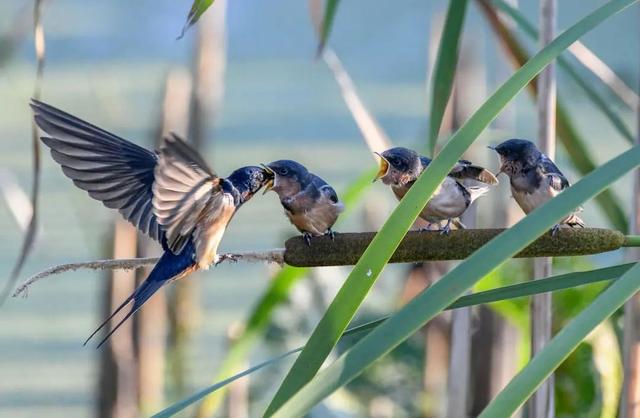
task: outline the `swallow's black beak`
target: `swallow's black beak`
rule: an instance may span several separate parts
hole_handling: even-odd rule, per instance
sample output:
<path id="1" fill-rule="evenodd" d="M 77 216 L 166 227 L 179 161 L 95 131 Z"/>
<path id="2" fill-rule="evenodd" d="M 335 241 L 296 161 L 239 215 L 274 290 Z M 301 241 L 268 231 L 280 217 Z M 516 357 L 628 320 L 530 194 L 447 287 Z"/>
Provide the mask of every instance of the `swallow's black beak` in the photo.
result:
<path id="1" fill-rule="evenodd" d="M 264 184 L 265 189 L 264 187 L 263 195 L 265 194 L 273 188 L 275 179 L 275 171 L 265 164 L 261 163 L 260 165 L 263 167 L 265 174 L 266 180 Z"/>
<path id="2" fill-rule="evenodd" d="M 491 150 L 496 151 L 496 150 L 495 146 L 488 145 L 487 148 Z"/>

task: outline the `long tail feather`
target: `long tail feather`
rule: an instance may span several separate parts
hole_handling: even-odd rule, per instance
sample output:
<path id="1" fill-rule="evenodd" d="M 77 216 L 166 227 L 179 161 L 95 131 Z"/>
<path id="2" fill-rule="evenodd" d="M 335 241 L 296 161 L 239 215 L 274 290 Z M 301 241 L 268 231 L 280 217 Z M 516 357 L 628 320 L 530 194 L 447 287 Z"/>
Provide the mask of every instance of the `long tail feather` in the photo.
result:
<path id="1" fill-rule="evenodd" d="M 100 348 L 118 329 L 126 321 L 143 306 L 144 303 L 165 284 L 167 283 L 167 280 L 151 280 L 147 279 L 137 288 L 133 295 L 129 297 L 127 301 L 122 305 L 109 317 L 105 323 L 109 321 L 121 308 L 132 300 L 134 301 L 132 308 L 120 322 L 108 332 L 106 336 L 99 343 L 96 348 Z"/>
<path id="2" fill-rule="evenodd" d="M 100 342 L 97 347 L 101 347 L 117 330 L 120 326 L 142 307 L 162 286 L 172 280 L 181 278 L 192 272 L 196 267 L 194 259 L 194 247 L 190 240 L 181 253 L 177 255 L 166 250 L 145 281 L 139 285 L 137 289 L 90 335 L 84 343 L 85 345 L 102 329 L 106 326 L 115 315 L 119 313 L 122 309 L 133 301 L 131 309 L 125 316 L 116 326 L 112 328 Z"/>
<path id="3" fill-rule="evenodd" d="M 92 334 L 84 341 L 83 345 L 86 346 L 89 341 L 119 312 L 128 304 L 133 300 L 135 293 L 135 292 L 127 298 L 121 305 L 100 324 L 98 328 L 96 328 Z"/>

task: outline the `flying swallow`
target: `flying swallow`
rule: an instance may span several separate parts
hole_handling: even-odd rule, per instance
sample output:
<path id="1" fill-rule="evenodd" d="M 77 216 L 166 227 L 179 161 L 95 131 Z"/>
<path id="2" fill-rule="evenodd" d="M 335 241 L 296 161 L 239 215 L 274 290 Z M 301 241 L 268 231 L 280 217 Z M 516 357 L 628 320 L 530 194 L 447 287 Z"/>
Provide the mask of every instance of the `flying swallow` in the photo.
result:
<path id="1" fill-rule="evenodd" d="M 488 170 L 465 160 L 460 160 L 438 187 L 420 214 L 420 218 L 428 222 L 429 226 L 436 222 L 439 226 L 442 221 L 447 221 L 444 227 L 440 229 L 442 234 L 448 234 L 454 221 L 458 227 L 465 228 L 460 222 L 454 219 L 460 217 L 477 198 L 487 193 L 489 189 L 488 185 L 494 185 L 498 183 L 496 177 Z M 387 150 L 380 154 L 376 153 L 380 158 L 380 168 L 374 180 L 382 179 L 383 183 L 390 186 L 398 200 L 401 200 L 422 172 L 432 162 L 429 158 L 418 155 L 415 151 L 401 147 L 396 147 Z M 483 186 L 468 186 L 462 183 L 466 180 L 472 180 L 478 183 L 483 183 Z"/>
<path id="2" fill-rule="evenodd" d="M 548 201 L 570 186 L 568 180 L 549 157 L 539 151 L 533 142 L 521 139 L 509 139 L 494 147 L 488 147 L 498 153 L 501 165 L 499 173 L 504 173 L 509 177 L 512 195 L 523 211 L 527 214 Z M 583 209 L 578 207 L 575 212 L 569 215 L 552 228 L 552 234 L 555 234 L 562 224 L 572 227 L 584 227 L 584 222 L 575 214 Z"/>
<path id="3" fill-rule="evenodd" d="M 316 175 L 308 171 L 306 167 L 297 162 L 290 160 L 278 160 L 262 166 L 273 175 L 266 183 L 264 194 L 271 189 L 277 193 L 286 215 L 293 225 L 302 233 L 306 243 L 310 246 L 312 237 L 330 235 L 333 239 L 334 233 L 331 229 L 340 214 L 344 209 L 344 205 L 340 202 L 334 189 L 322 179 Z"/>
<path id="4" fill-rule="evenodd" d="M 52 157 L 77 187 L 88 192 L 89 196 L 102 202 L 106 207 L 119 210 L 123 217 L 145 234 L 160 242 L 164 252 L 144 282 L 86 339 L 85 344 L 129 303 L 132 307 L 122 320 L 108 332 L 99 347 L 160 288 L 170 281 L 182 278 L 197 270 L 205 269 L 223 259 L 216 252 L 228 224 L 239 207 L 251 198 L 265 183 L 270 175 L 260 167 L 250 166 L 237 169 L 226 178 L 217 176 L 197 152 L 175 134 L 165 138 L 159 152 L 155 153 L 42 102 L 31 100 L 35 123 L 48 135 L 40 138 L 49 149 Z"/>

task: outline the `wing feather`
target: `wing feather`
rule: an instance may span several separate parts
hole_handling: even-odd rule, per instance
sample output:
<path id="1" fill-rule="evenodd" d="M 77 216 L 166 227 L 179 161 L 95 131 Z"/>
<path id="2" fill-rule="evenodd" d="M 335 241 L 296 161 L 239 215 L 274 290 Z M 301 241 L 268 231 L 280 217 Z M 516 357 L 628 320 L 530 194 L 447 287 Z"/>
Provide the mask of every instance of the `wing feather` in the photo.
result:
<path id="1" fill-rule="evenodd" d="M 550 186 L 557 191 L 561 191 L 570 186 L 569 181 L 550 158 L 543 154 L 541 156 L 540 163 L 541 169 L 542 167 L 543 174 L 547 176 Z"/>
<path id="2" fill-rule="evenodd" d="M 221 179 L 216 176 L 199 155 L 177 136 L 174 135 L 165 139 L 161 148 L 158 163 L 155 172 L 155 182 L 153 186 L 153 210 L 160 224 L 165 228 L 168 246 L 174 254 L 179 254 L 198 225 L 203 216 L 215 217 L 222 197 Z"/>
<path id="3" fill-rule="evenodd" d="M 161 242 L 163 232 L 152 211 L 152 186 L 157 158 L 154 153 L 56 108 L 33 99 L 31 105 L 37 125 L 48 135 L 41 138 L 42 142 L 50 149 L 52 157 L 62 168 L 64 174 L 71 179 L 77 187 L 88 192 L 92 198 L 102 201 L 105 206 L 116 209 L 130 222 L 144 233 Z"/>
<path id="4" fill-rule="evenodd" d="M 495 175 L 490 171 L 467 160 L 459 160 L 457 165 L 450 171 L 448 175 L 454 178 L 461 180 L 468 179 L 491 185 L 497 185 L 498 181 Z M 423 168 L 427 167 L 431 161 L 429 158 L 422 156 L 420 158 Z"/>
<path id="5" fill-rule="evenodd" d="M 491 185 L 497 185 L 498 181 L 494 174 L 490 171 L 481 166 L 475 165 L 466 160 L 460 160 L 458 164 L 450 171 L 449 176 L 460 179 L 468 179 Z"/>

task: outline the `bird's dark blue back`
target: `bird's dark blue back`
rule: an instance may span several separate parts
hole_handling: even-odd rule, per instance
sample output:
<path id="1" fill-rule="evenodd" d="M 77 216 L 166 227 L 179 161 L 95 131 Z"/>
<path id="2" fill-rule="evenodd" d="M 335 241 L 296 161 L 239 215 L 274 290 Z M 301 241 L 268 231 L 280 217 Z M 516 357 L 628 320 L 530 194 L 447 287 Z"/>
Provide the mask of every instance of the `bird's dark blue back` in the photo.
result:
<path id="1" fill-rule="evenodd" d="M 309 174 L 309 181 L 315 188 L 319 194 L 323 194 L 330 198 L 331 202 L 337 203 L 339 199 L 335 190 L 324 180 L 318 176 L 314 174 Z"/>

